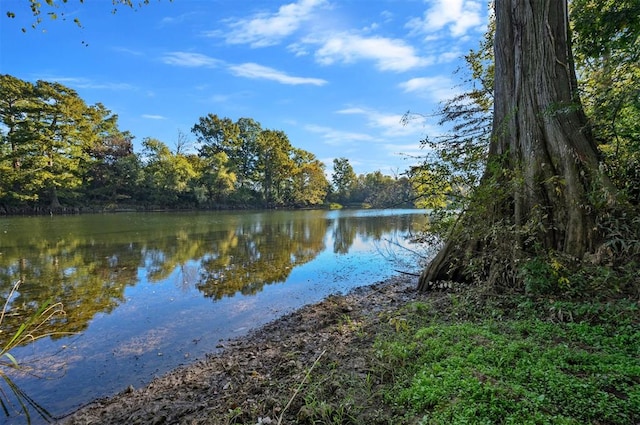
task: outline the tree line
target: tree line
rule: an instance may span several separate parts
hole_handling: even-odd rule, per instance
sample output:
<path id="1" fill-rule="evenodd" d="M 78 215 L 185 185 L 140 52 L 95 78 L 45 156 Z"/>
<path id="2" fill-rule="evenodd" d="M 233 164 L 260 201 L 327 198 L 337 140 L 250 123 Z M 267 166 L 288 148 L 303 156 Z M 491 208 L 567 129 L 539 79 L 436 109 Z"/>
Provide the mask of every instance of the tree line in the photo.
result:
<path id="1" fill-rule="evenodd" d="M 159 209 L 271 208 L 280 207 L 298 208 L 315 207 L 331 202 L 382 207 L 411 205 L 412 189 L 408 178 L 387 176 L 379 172 L 356 176 L 347 158 L 335 159 L 333 185 L 327 180 L 324 164 L 311 152 L 295 147 L 283 131 L 264 128 L 252 118 L 241 118 L 235 121 L 211 113 L 199 118 L 190 130 L 196 142 L 191 144 L 187 135 L 180 133 L 173 149 L 165 142 L 152 138 L 142 139 L 142 152 L 135 152 L 132 133 L 118 129 L 118 117 L 100 103 L 89 105 L 72 89 L 56 82 L 39 81 L 33 83 L 8 75 L 0 75 L 0 213 L 23 212 L 74 211 L 109 208 Z M 344 174 L 346 166 L 351 172 Z"/>

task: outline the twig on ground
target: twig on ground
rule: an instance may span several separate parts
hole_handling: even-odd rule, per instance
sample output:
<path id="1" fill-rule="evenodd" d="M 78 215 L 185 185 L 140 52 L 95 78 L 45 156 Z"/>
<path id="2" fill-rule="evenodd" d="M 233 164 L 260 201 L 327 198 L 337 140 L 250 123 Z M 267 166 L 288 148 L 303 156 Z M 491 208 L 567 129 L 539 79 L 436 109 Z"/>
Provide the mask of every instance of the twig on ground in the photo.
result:
<path id="1" fill-rule="evenodd" d="M 281 425 L 284 415 L 286 411 L 290 406 L 293 401 L 310 375 L 312 371 L 319 361 L 322 356 L 326 353 L 326 349 L 321 352 L 307 372 L 305 376 L 286 405 L 282 411 L 278 420 L 277 425 Z"/>

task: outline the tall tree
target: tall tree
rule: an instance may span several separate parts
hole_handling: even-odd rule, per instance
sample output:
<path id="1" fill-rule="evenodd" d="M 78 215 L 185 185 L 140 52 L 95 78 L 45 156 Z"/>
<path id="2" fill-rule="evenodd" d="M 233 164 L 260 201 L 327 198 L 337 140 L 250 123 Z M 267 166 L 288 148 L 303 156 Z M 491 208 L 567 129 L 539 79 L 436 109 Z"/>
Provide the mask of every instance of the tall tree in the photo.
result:
<path id="1" fill-rule="evenodd" d="M 34 168 L 41 179 L 44 192 L 40 192 L 44 196 L 48 196 L 52 209 L 61 207 L 58 197 L 59 189 L 73 190 L 81 184 L 81 178 L 79 174 L 79 161 L 86 159 L 86 149 L 93 141 L 95 135 L 86 119 L 87 106 L 75 91 L 58 83 L 51 83 L 39 80 L 36 84 L 36 94 L 39 100 L 39 109 L 35 112 L 36 122 L 39 127 L 35 135 L 38 145 L 39 154 L 33 158 L 37 161 Z"/>
<path id="2" fill-rule="evenodd" d="M 239 144 L 234 151 L 231 160 L 235 165 L 236 170 L 238 177 L 240 189 L 251 186 L 256 182 L 257 176 L 257 164 L 259 155 L 257 139 L 262 129 L 260 123 L 251 118 L 241 118 L 236 121 L 239 131 Z"/>
<path id="3" fill-rule="evenodd" d="M 22 200 L 22 192 L 20 187 L 22 171 L 23 156 L 30 150 L 29 146 L 30 134 L 27 127 L 27 115 L 35 102 L 34 88 L 32 84 L 9 75 L 0 75 L 0 120 L 5 128 L 1 143 L 0 169 L 2 173 L 2 179 L 0 179 L 0 199 L 9 200 Z"/>
<path id="4" fill-rule="evenodd" d="M 200 117 L 198 122 L 193 126 L 191 131 L 196 135 L 196 139 L 201 144 L 200 151 L 201 155 L 214 155 L 220 152 L 224 152 L 228 157 L 232 157 L 239 144 L 240 131 L 238 125 L 229 118 L 222 118 L 214 114 L 209 114 L 204 117 Z"/>
<path id="5" fill-rule="evenodd" d="M 196 195 L 198 201 L 202 206 L 214 207 L 218 204 L 222 203 L 227 196 L 233 191 L 236 180 L 236 174 L 229 171 L 228 166 L 229 162 L 227 156 L 224 152 L 220 152 L 212 156 L 203 157 L 199 156 L 191 159 L 194 164 L 194 169 L 198 176 L 197 180 Z"/>
<path id="6" fill-rule="evenodd" d="M 348 159 L 343 157 L 341 158 L 335 158 L 333 161 L 333 169 L 332 182 L 336 193 L 340 202 L 346 202 L 351 198 L 351 193 L 355 188 L 357 181 L 357 177 Z"/>
<path id="7" fill-rule="evenodd" d="M 329 184 L 324 173 L 324 164 L 320 161 L 311 153 L 301 149 L 294 149 L 293 161 L 294 163 L 294 168 L 291 179 L 291 186 L 290 190 L 291 194 L 289 202 L 292 205 L 305 207 L 319 205 L 323 203 L 327 193 Z"/>
<path id="8" fill-rule="evenodd" d="M 121 132 L 115 127 L 100 136 L 94 145 L 90 147 L 89 152 L 91 160 L 86 166 L 85 181 L 86 197 L 101 201 L 116 202 L 120 200 L 129 199 L 135 196 L 137 187 L 141 178 L 141 167 L 138 157 L 133 151 L 133 136 L 128 132 Z"/>
<path id="9" fill-rule="evenodd" d="M 282 205 L 284 200 L 284 194 L 285 184 L 288 178 L 292 173 L 294 166 L 291 156 L 293 147 L 292 147 L 288 138 L 284 132 L 275 130 L 264 130 L 258 135 L 257 142 L 259 155 L 258 164 L 258 170 L 262 187 L 263 201 L 269 206 Z"/>
<path id="10" fill-rule="evenodd" d="M 4 102 L 0 103 L 0 115 L 8 130 L 5 138 L 12 172 L 7 176 L 14 198 L 20 201 L 29 200 L 47 202 L 51 208 L 61 207 L 58 197 L 60 190 L 68 196 L 75 195 L 82 181 L 82 162 L 87 160 L 87 147 L 93 143 L 95 138 L 95 109 L 88 107 L 75 91 L 58 83 L 39 81 L 35 84 L 22 81 L 5 74 L 0 80 L 0 90 L 7 96 Z"/>
<path id="11" fill-rule="evenodd" d="M 8 204 L 22 206 L 25 201 L 35 202 L 37 206 L 59 207 L 61 202 L 58 196 L 62 196 L 62 202 L 76 201 L 87 185 L 101 186 L 116 182 L 108 175 L 116 156 L 132 155 L 131 135 L 119 131 L 117 127 L 117 116 L 100 104 L 89 106 L 71 89 L 60 84 L 42 81 L 33 84 L 8 75 L 0 75 L 0 120 L 6 129 L 2 142 L 2 154 L 0 166 L 3 170 L 0 181 L 3 191 L 2 200 Z M 131 178 L 126 182 L 131 187 Z"/>
<path id="12" fill-rule="evenodd" d="M 143 141 L 144 152 L 146 157 L 146 163 L 145 172 L 149 189 L 149 196 L 151 201 L 162 206 L 180 206 L 176 203 L 187 194 L 193 188 L 192 181 L 197 175 L 191 163 L 184 155 L 178 154 L 173 154 L 166 144 L 156 139 L 146 137 Z"/>
<path id="13" fill-rule="evenodd" d="M 542 0 L 531 2 L 516 0 L 495 0 L 496 29 L 494 45 L 495 65 L 493 125 L 487 165 L 473 203 L 463 214 L 442 248 L 420 277 L 419 289 L 427 290 L 432 282 L 442 280 L 472 281 L 479 279 L 502 285 L 518 285 L 517 262 L 537 250 L 558 252 L 576 258 L 595 253 L 602 241 L 596 225 L 598 215 L 610 204 L 613 186 L 599 170 L 600 158 L 580 102 L 570 41 L 568 7 L 567 0 Z M 501 232 L 512 232 L 509 239 Z"/>

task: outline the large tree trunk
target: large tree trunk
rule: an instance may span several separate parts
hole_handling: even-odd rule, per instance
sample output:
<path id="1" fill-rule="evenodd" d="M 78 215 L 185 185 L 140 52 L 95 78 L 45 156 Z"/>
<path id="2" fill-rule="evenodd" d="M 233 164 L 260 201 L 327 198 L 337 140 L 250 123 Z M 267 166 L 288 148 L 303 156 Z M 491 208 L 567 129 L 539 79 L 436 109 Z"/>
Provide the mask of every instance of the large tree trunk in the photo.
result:
<path id="1" fill-rule="evenodd" d="M 474 202 L 489 204 L 489 213 L 479 217 L 473 211 L 465 212 L 452 236 L 420 277 L 419 290 L 427 290 L 432 282 L 443 280 L 472 280 L 464 263 L 480 250 L 506 242 L 493 240 L 490 234 L 478 236 L 478 232 L 465 232 L 463 228 L 484 226 L 488 229 L 495 223 L 503 223 L 517 229 L 536 221 L 535 239 L 506 241 L 514 246 L 512 253 L 529 251 L 532 244 L 580 258 L 596 249 L 599 241 L 596 225 L 596 207 L 592 196 L 596 188 L 611 190 L 611 185 L 599 171 L 599 157 L 595 143 L 589 131 L 579 99 L 569 37 L 567 0 L 495 0 L 496 28 L 494 49 L 495 55 L 494 110 L 492 136 L 489 152 L 489 162 L 482 180 L 480 193 L 491 193 L 490 185 L 497 189 L 494 200 L 478 199 Z M 495 265 L 512 264 L 511 259 L 496 259 Z M 495 270 L 485 270 L 485 276 L 496 276 Z M 494 250 L 499 255 L 507 254 L 508 250 Z"/>

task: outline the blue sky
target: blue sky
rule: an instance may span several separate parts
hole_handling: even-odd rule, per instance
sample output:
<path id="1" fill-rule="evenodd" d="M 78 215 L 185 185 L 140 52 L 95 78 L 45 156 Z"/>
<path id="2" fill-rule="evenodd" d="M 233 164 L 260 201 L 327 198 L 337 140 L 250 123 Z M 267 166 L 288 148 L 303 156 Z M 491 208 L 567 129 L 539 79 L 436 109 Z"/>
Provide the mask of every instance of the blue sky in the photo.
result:
<path id="1" fill-rule="evenodd" d="M 441 134 L 436 118 L 401 125 L 400 120 L 405 111 L 433 114 L 438 104 L 460 90 L 461 77 L 453 72 L 463 64 L 462 56 L 477 46 L 487 25 L 488 5 L 484 0 L 192 0 L 156 1 L 135 10 L 121 6 L 113 15 L 111 0 L 71 0 L 55 9 L 59 19 L 53 21 L 45 16 L 37 29 L 30 29 L 34 19 L 25 0 L 0 0 L 0 72 L 28 81 L 57 81 L 74 89 L 89 104 L 100 102 L 119 116 L 119 129 L 132 132 L 137 153 L 144 137 L 158 138 L 173 149 L 180 133 L 195 141 L 190 130 L 200 117 L 211 113 L 236 120 L 242 117 L 254 118 L 266 129 L 283 130 L 294 146 L 314 153 L 331 171 L 333 158 L 347 157 L 358 175 L 378 170 L 388 175 L 400 173 L 416 161 L 406 156 L 422 155 L 419 142 L 424 136 Z M 7 9 L 17 14 L 13 20 L 6 17 Z M 72 22 L 78 17 L 82 29 Z M 43 14 L 53 10 L 44 5 Z"/>

